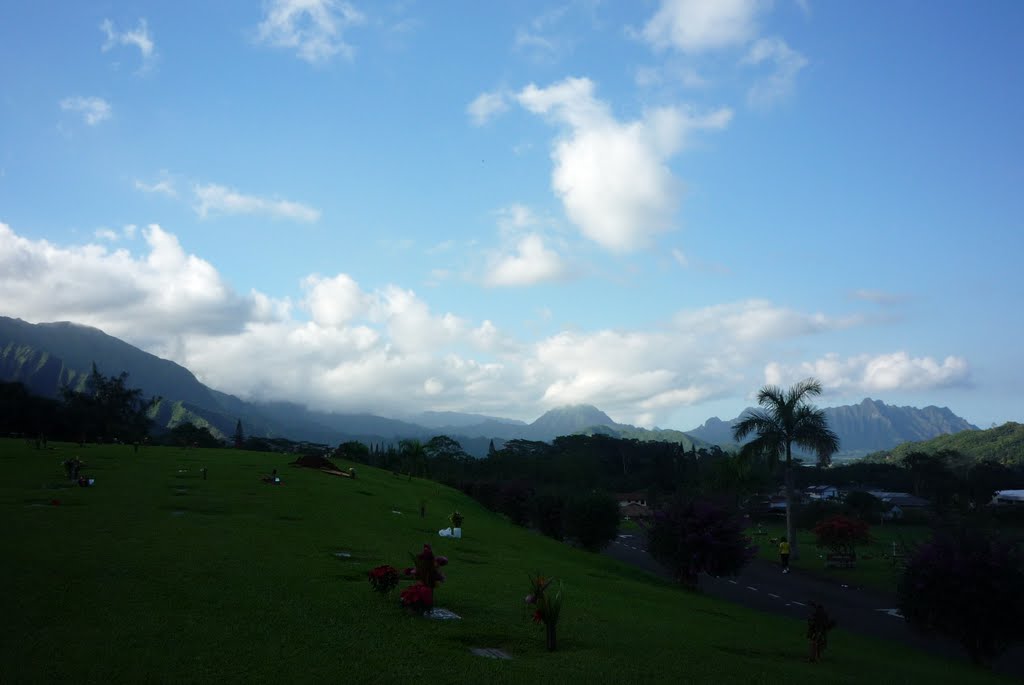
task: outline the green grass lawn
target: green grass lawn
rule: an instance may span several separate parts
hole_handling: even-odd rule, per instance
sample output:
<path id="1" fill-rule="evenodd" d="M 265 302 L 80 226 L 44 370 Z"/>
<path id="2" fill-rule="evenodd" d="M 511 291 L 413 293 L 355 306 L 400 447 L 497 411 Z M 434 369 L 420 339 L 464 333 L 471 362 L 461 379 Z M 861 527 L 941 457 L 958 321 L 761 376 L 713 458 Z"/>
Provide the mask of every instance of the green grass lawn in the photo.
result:
<path id="1" fill-rule="evenodd" d="M 357 465 L 358 479 L 351 480 L 287 466 L 287 456 L 236 451 L 147 448 L 135 455 L 130 447 L 57 445 L 39 452 L 16 440 L 0 440 L 0 499 L 5 547 L 0 570 L 0 682 L 184 682 L 533 683 L 559 682 L 830 683 L 979 683 L 1004 681 L 958 662 L 946 661 L 836 630 L 822 664 L 807 664 L 803 622 L 763 614 L 687 592 L 609 558 L 576 550 L 511 524 L 449 488 Z M 464 617 L 459 621 L 428 621 L 408 614 L 372 593 L 365 574 L 381 562 L 403 568 L 426 541 L 452 559 L 436 602 Z M 549 654 L 523 600 L 531 570 L 565 579 L 566 597 L 557 652 Z M 82 472 L 98 480 L 94 488 L 68 487 L 59 462 L 77 453 L 88 465 Z M 465 515 L 464 540 L 441 539 L 436 534 L 456 507 Z M 515 656 L 510 662 L 471 656 L 469 647 L 500 647 Z M 276 467 L 285 483 L 268 487 L 258 479 Z M 427 501 L 427 518 L 419 518 L 420 500 Z M 208 481 L 198 475 L 202 466 L 210 468 Z"/>
<path id="2" fill-rule="evenodd" d="M 857 559 L 854 567 L 849 569 L 825 568 L 827 550 L 815 546 L 815 536 L 810 530 L 798 530 L 797 535 L 801 558 L 790 563 L 793 567 L 822 577 L 833 578 L 838 582 L 895 593 L 900 569 L 892 563 L 893 542 L 899 547 L 902 543 L 914 544 L 929 539 L 931 532 L 928 526 L 888 524 L 870 527 L 871 543 L 857 548 Z M 756 534 L 756 529 L 750 530 L 760 558 L 779 562 L 778 544 L 769 541 L 785 534 L 785 524 L 781 520 L 777 523 L 767 523 L 763 525 L 764 534 Z"/>

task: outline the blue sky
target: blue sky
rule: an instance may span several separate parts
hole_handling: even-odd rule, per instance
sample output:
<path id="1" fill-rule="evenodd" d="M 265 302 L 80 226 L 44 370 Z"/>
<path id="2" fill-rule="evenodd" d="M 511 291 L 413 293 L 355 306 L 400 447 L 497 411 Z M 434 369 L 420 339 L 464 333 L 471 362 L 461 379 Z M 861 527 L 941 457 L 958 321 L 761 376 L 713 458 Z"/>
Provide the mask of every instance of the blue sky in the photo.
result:
<path id="1" fill-rule="evenodd" d="M 823 406 L 871 397 L 890 403 L 947 406 L 979 426 L 1024 419 L 1022 221 L 1024 214 L 1024 61 L 1018 56 L 1024 6 L 1016 2 L 961 3 L 698 0 L 479 3 L 270 0 L 261 2 L 5 2 L 0 14 L 0 312 L 34 322 L 70 320 L 94 326 L 189 367 L 210 386 L 248 398 L 296 400 L 318 408 L 397 414 L 428 409 L 473 411 L 529 419 L 556 405 L 588 401 L 623 422 L 689 429 L 711 416 L 735 417 L 759 386 L 817 376 L 826 387 Z"/>

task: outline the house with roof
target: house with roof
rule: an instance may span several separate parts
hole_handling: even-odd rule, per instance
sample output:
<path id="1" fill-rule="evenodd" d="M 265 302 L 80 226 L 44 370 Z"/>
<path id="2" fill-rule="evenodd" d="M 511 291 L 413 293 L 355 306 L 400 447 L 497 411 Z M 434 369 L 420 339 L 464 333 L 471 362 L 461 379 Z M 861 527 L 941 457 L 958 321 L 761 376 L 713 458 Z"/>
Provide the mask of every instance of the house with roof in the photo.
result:
<path id="1" fill-rule="evenodd" d="M 995 493 L 991 501 L 991 505 L 999 507 L 1024 507 L 1024 490 L 1000 490 Z"/>
<path id="2" fill-rule="evenodd" d="M 805 491 L 806 496 L 812 500 L 831 500 L 839 498 L 839 491 L 837 487 L 829 485 L 816 485 L 808 487 Z"/>

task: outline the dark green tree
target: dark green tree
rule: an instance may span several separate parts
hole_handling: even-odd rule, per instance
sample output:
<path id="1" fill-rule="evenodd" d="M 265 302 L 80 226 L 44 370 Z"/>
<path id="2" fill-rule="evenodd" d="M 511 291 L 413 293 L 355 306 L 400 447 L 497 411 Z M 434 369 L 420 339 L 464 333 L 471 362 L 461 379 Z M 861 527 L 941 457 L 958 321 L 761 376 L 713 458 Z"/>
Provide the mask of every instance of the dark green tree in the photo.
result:
<path id="1" fill-rule="evenodd" d="M 144 399 L 141 389 L 127 387 L 128 374 L 124 371 L 118 376 L 105 377 L 93 362 L 91 373 L 86 380 L 84 391 L 75 391 L 68 387 L 61 389 L 66 413 L 81 437 L 89 437 L 106 441 L 117 440 L 130 443 L 140 441 L 147 436 L 152 423 L 146 412 L 158 402 L 159 398 Z"/>
<path id="2" fill-rule="evenodd" d="M 618 504 L 610 494 L 598 492 L 592 492 L 573 497 L 566 503 L 564 532 L 569 537 L 575 538 L 586 550 L 599 551 L 616 537 L 620 517 Z"/>
<path id="3" fill-rule="evenodd" d="M 868 492 L 862 491 L 853 491 L 848 494 L 845 499 L 846 506 L 859 520 L 866 521 L 876 522 L 886 510 L 886 504 L 877 497 Z"/>
<path id="4" fill-rule="evenodd" d="M 233 437 L 233 444 L 236 449 L 241 449 L 245 443 L 245 437 L 241 420 L 238 418 Z"/>
<path id="5" fill-rule="evenodd" d="M 796 500 L 792 464 L 792 449 L 794 445 L 815 453 L 821 466 L 827 465 L 839 447 L 839 437 L 828 428 L 826 416 L 823 411 L 808 403 L 807 399 L 822 394 L 821 382 L 808 378 L 785 390 L 771 385 L 762 387 L 758 393 L 758 402 L 762 409 L 750 410 L 733 429 L 734 439 L 740 443 L 749 435 L 756 434 L 756 438 L 741 447 L 741 455 L 766 458 L 772 466 L 784 457 L 784 476 L 786 500 L 786 516 L 787 536 L 790 542 L 792 559 L 799 559 L 794 514 Z"/>

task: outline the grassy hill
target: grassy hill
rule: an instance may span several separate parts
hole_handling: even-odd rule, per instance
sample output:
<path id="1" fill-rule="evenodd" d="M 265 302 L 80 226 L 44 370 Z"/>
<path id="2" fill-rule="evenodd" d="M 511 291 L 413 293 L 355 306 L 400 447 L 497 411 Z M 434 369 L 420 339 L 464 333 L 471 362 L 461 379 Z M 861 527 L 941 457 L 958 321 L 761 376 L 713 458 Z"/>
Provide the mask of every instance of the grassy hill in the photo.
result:
<path id="1" fill-rule="evenodd" d="M 933 453 L 945 450 L 953 450 L 978 461 L 992 459 L 1007 465 L 1014 465 L 1024 463 L 1024 424 L 1008 422 L 1000 426 L 985 430 L 966 431 L 950 435 L 944 435 L 925 441 L 902 444 L 890 450 L 874 453 L 868 457 L 872 460 L 890 460 L 899 461 L 912 452 L 920 452 Z"/>
<path id="2" fill-rule="evenodd" d="M 1004 682 L 991 674 L 836 630 L 822 664 L 807 664 L 803 622 L 758 613 L 691 593 L 603 556 L 586 553 L 512 525 L 449 488 L 357 465 L 359 479 L 351 480 L 288 466 L 284 455 L 223 450 L 145 448 L 135 455 L 130 447 L 57 445 L 39 452 L 20 441 L 0 440 L 0 510 L 4 524 L 4 563 L 0 565 L 0 672 L 3 682 L 300 682 L 419 683 L 674 682 L 721 683 Z M 403 567 L 425 541 L 452 559 L 437 603 L 463 616 L 461 621 L 434 622 L 405 614 L 371 592 L 365 574 L 381 562 Z M 564 578 L 567 597 L 559 633 L 559 652 L 548 653 L 523 601 L 528 571 Z M 87 464 L 84 473 L 98 480 L 94 488 L 67 487 L 59 462 L 77 453 Z M 443 540 L 435 534 L 455 507 L 466 515 L 463 540 Z M 510 662 L 471 656 L 469 647 L 500 647 L 515 656 Z M 283 478 L 282 486 L 263 485 L 258 479 L 276 467 Z M 427 517 L 419 517 L 420 502 L 426 500 Z"/>

